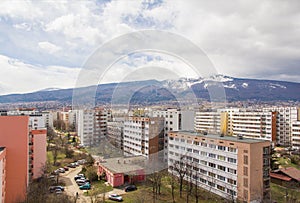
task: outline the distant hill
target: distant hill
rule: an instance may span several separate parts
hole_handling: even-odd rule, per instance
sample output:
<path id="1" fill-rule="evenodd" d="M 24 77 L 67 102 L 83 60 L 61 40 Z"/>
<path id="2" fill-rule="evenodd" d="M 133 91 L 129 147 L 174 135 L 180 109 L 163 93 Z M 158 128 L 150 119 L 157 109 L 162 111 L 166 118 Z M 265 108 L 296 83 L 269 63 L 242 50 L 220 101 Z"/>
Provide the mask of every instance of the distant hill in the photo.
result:
<path id="1" fill-rule="evenodd" d="M 209 99 L 209 94 L 207 90 L 210 81 L 216 81 L 221 82 L 225 90 L 227 101 L 234 101 L 256 100 L 261 101 L 300 101 L 300 83 L 289 82 L 270 80 L 244 79 L 236 78 L 220 75 L 216 75 L 209 78 L 205 78 L 193 79 L 183 78 L 176 80 L 166 80 L 162 81 L 152 80 L 129 82 L 115 83 L 98 85 L 96 93 L 96 99 L 98 104 L 103 104 L 111 102 L 112 95 L 114 99 L 114 103 L 126 103 L 129 96 L 130 98 L 130 102 L 135 104 L 164 102 L 165 101 L 176 101 L 176 97 L 179 97 L 189 99 L 192 92 L 198 99 Z M 48 88 L 48 89 L 36 92 L 24 94 L 13 94 L 0 96 L 0 103 L 34 102 L 57 101 L 57 102 L 72 103 L 73 89 L 54 89 Z M 82 88 L 83 92 L 86 88 Z M 91 87 L 86 87 L 87 89 Z"/>

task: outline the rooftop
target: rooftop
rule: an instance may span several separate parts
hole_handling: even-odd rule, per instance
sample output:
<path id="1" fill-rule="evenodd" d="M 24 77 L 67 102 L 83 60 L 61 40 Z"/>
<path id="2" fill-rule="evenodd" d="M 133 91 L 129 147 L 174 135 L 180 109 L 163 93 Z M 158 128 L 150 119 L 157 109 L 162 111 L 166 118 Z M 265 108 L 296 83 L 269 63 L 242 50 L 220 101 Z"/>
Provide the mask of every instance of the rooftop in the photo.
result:
<path id="1" fill-rule="evenodd" d="M 280 171 L 286 175 L 292 178 L 293 179 L 294 179 L 300 182 L 300 170 L 297 169 L 293 167 L 288 167 L 286 168 L 281 168 Z"/>
<path id="2" fill-rule="evenodd" d="M 241 139 L 237 137 L 233 136 L 222 136 L 218 134 L 207 134 L 205 135 L 201 133 L 193 131 L 173 131 L 170 133 L 174 133 L 186 135 L 197 136 L 205 138 L 217 139 L 227 141 L 237 142 L 246 143 L 250 143 L 248 144 L 254 143 L 269 142 L 268 140 L 256 139 L 254 139 L 243 137 Z"/>
<path id="3" fill-rule="evenodd" d="M 103 166 L 109 170 L 114 173 L 128 173 L 133 172 L 137 170 L 142 170 L 143 168 L 142 166 L 146 158 L 142 156 L 136 156 L 134 157 L 121 157 L 115 158 L 103 159 L 98 163 L 102 166 Z"/>

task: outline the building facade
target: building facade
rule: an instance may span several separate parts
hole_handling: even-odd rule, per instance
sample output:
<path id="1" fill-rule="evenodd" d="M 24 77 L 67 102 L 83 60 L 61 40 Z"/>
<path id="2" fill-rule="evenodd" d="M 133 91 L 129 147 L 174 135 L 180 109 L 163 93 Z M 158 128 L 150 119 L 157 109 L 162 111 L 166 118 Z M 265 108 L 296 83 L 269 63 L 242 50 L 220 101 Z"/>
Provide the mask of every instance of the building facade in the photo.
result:
<path id="1" fill-rule="evenodd" d="M 292 144 L 292 148 L 296 149 L 300 149 L 300 121 L 295 121 L 293 122 L 292 123 L 292 137 L 291 135 L 292 139 L 291 140 Z"/>
<path id="2" fill-rule="evenodd" d="M 124 126 L 124 142 L 123 140 L 124 154 L 127 155 L 140 155 L 148 157 L 152 154 L 154 154 L 164 150 L 164 118 L 158 117 L 129 117 L 125 119 Z"/>
<path id="3" fill-rule="evenodd" d="M 21 202 L 25 200 L 27 189 L 29 182 L 36 178 L 38 178 L 42 175 L 44 167 L 46 163 L 46 136 L 47 132 L 46 129 L 32 130 L 30 126 L 30 116 L 0 116 L 0 144 L 7 149 L 5 160 L 5 164 L 1 164 L 3 168 L 5 165 L 5 193 L 5 202 Z"/>
<path id="4" fill-rule="evenodd" d="M 6 188 L 5 190 L 6 183 L 6 148 L 4 147 L 0 147 L 0 203 L 4 203 L 5 201 Z"/>
<path id="5" fill-rule="evenodd" d="M 195 132 L 179 131 L 179 132 L 169 132 L 169 146 L 168 169 L 171 174 L 178 175 L 176 168 L 180 162 L 184 162 L 185 166 L 185 170 L 189 170 L 190 177 L 185 176 L 185 180 L 192 181 L 201 187 L 227 199 L 235 200 L 239 200 L 247 202 L 261 202 L 265 199 L 269 199 L 270 191 L 270 179 L 269 175 L 270 165 L 270 142 L 262 140 L 250 139 L 240 137 L 224 136 L 209 134 L 205 135 Z"/>
<path id="6" fill-rule="evenodd" d="M 300 112 L 298 107 L 271 107 L 269 108 L 263 108 L 263 111 L 276 111 L 277 113 L 277 144 L 279 144 L 285 146 L 291 146 L 292 132 L 292 123 L 298 119 L 299 113 Z"/>

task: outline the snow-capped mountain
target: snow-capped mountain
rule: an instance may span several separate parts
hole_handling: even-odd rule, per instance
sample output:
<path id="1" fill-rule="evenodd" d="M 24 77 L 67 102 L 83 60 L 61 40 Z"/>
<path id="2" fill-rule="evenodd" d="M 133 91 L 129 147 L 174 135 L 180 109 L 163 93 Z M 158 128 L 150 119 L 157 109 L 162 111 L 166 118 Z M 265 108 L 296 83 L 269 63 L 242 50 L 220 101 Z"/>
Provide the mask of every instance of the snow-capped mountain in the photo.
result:
<path id="1" fill-rule="evenodd" d="M 247 100 L 270 101 L 287 101 L 291 100 L 296 101 L 300 101 L 300 83 L 269 80 L 245 79 L 237 78 L 221 75 L 216 75 L 206 78 L 190 79 L 192 78 L 181 78 L 177 80 L 168 80 L 160 81 L 154 80 L 127 82 L 117 84 L 117 83 L 98 85 L 96 95 L 97 104 L 110 103 L 113 96 L 114 102 L 128 102 L 125 97 L 126 96 L 131 95 L 130 102 L 144 104 L 168 101 L 175 101 L 178 96 L 188 99 L 191 94 L 195 95 L 198 98 L 209 100 L 209 94 L 208 89 L 209 85 L 216 84 L 223 86 L 228 101 L 242 101 Z M 72 100 L 73 89 L 65 89 L 55 90 L 49 89 L 46 91 L 42 91 L 26 94 L 19 94 L 0 96 L 0 103 L 30 102 L 43 101 L 57 101 L 71 104 Z M 121 94 L 117 95 L 113 94 L 117 88 Z"/>

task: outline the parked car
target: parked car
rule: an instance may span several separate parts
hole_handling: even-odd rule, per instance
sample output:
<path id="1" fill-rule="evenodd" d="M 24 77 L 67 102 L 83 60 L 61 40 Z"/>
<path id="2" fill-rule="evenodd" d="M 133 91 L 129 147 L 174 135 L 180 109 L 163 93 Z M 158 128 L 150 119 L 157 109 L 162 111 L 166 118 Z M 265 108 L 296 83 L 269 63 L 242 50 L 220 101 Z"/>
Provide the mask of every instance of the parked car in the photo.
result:
<path id="1" fill-rule="evenodd" d="M 108 196 L 110 200 L 118 201 L 119 202 L 123 201 L 123 200 L 122 196 L 121 196 L 117 194 L 111 194 Z"/>
<path id="2" fill-rule="evenodd" d="M 74 177 L 75 182 L 77 179 L 81 179 L 85 177 L 84 176 L 82 173 L 82 175 L 80 174 L 75 176 Z"/>
<path id="3" fill-rule="evenodd" d="M 79 179 L 75 182 L 78 183 L 76 184 L 80 186 L 85 184 L 88 183 L 85 179 Z"/>
<path id="4" fill-rule="evenodd" d="M 55 192 L 56 194 L 60 194 L 64 192 L 63 191 L 59 189 L 56 189 Z"/>
<path id="5" fill-rule="evenodd" d="M 65 171 L 69 171 L 69 167 L 65 166 L 66 167 L 63 167 Z"/>
<path id="6" fill-rule="evenodd" d="M 58 190 L 64 191 L 64 187 L 62 186 L 50 186 L 49 189 L 50 192 L 56 192 Z"/>
<path id="7" fill-rule="evenodd" d="M 59 173 L 65 173 L 65 169 L 64 168 L 61 168 L 57 169 Z"/>
<path id="8" fill-rule="evenodd" d="M 68 164 L 67 167 L 72 168 L 76 168 L 76 166 L 72 164 Z"/>
<path id="9" fill-rule="evenodd" d="M 125 187 L 125 192 L 133 191 L 137 190 L 137 187 L 134 185 L 129 185 Z"/>
<path id="10" fill-rule="evenodd" d="M 91 187 L 90 183 L 86 183 L 86 184 L 80 186 L 79 189 L 82 190 L 87 190 L 91 189 Z"/>

